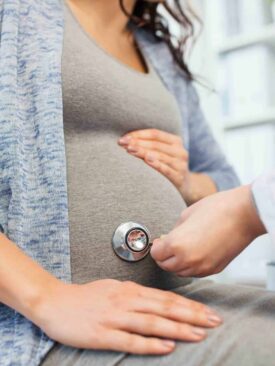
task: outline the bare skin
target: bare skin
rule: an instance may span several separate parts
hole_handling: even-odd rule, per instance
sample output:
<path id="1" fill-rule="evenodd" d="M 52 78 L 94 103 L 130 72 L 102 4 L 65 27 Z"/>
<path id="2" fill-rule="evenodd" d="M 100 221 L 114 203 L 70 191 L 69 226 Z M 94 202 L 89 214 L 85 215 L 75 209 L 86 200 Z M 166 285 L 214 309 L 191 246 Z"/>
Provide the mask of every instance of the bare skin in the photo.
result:
<path id="1" fill-rule="evenodd" d="M 49 337 L 63 344 L 81 348 L 114 350 L 140 354 L 164 354 L 172 352 L 176 346 L 174 340 L 198 342 L 203 340 L 207 336 L 206 329 L 218 326 L 222 321 L 214 311 L 202 304 L 184 298 L 171 292 L 158 290 L 141 286 L 131 282 L 122 282 L 110 279 L 96 281 L 82 285 L 67 284 L 59 280 L 46 271 L 38 264 L 20 250 L 17 245 L 7 238 L 4 234 L 0 234 L 0 301 L 24 315 L 44 331 Z M 70 0 L 70 6 L 85 29 L 93 35 L 100 45 L 113 55 L 135 69 L 141 72 L 145 71 L 139 56 L 129 34 L 125 29 L 127 18 L 121 11 L 117 1 L 103 0 Z M 134 0 L 129 0 L 125 3 L 130 12 L 134 4 Z"/>
<path id="2" fill-rule="evenodd" d="M 76 17 L 81 25 L 85 30 L 98 44 L 110 54 L 126 65 L 142 73 L 146 73 L 147 71 L 143 61 L 135 45 L 132 34 L 127 30 L 126 26 L 128 19 L 126 15 L 121 10 L 118 0 L 68 0 L 67 2 Z M 126 10 L 131 13 L 135 3 L 135 0 L 124 0 Z"/>
<path id="3" fill-rule="evenodd" d="M 265 233 L 266 230 L 257 213 L 252 200 L 251 188 L 250 185 L 219 193 L 204 199 L 189 208 L 183 212 L 174 229 L 169 233 L 160 239 L 156 239 L 151 250 L 151 254 L 161 268 L 167 271 L 173 272 L 181 276 L 193 276 L 202 277 L 217 273 L 221 271 L 243 250 L 257 237 Z"/>
<path id="4" fill-rule="evenodd" d="M 173 351 L 175 344 L 173 340 L 177 340 L 197 342 L 202 341 L 207 336 L 205 328 L 213 328 L 221 324 L 221 320 L 215 312 L 206 306 L 170 292 L 144 287 L 129 281 L 122 282 L 110 279 L 96 281 L 82 285 L 72 284 L 67 284 L 55 278 L 22 252 L 17 246 L 4 235 L 0 233 L 0 301 L 21 313 L 43 330 L 49 337 L 61 343 L 79 348 L 115 350 L 140 354 L 165 354 Z"/>
<path id="5" fill-rule="evenodd" d="M 125 135 L 119 140 L 119 144 L 126 149 L 127 152 L 143 160 L 147 164 L 167 178 L 177 189 L 187 204 L 190 205 L 209 195 L 217 192 L 217 188 L 214 182 L 208 175 L 200 173 L 192 173 L 189 169 L 189 155 L 183 144 L 182 138 L 180 136 L 156 129 L 146 129 L 131 132 Z"/>

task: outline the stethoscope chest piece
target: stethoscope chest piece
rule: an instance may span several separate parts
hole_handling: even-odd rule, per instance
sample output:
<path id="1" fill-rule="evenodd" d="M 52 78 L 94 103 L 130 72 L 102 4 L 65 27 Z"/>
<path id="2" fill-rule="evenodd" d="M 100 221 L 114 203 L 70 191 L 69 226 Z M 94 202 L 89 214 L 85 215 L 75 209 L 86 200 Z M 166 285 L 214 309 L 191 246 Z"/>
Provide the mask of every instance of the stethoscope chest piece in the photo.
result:
<path id="1" fill-rule="evenodd" d="M 143 225 L 138 223 L 132 222 L 127 222 L 119 225 L 116 229 L 113 235 L 112 240 L 112 245 L 115 252 L 120 258 L 129 262 L 135 262 L 140 260 L 144 258 L 149 252 L 151 244 L 150 243 L 150 234 L 148 229 Z"/>

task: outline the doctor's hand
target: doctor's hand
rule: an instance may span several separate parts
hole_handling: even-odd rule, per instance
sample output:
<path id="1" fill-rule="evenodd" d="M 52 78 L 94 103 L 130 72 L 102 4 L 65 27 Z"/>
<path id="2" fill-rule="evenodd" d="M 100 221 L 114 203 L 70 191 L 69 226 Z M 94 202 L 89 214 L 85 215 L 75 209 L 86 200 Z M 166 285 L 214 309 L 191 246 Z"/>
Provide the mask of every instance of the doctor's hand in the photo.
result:
<path id="1" fill-rule="evenodd" d="M 123 282 L 109 279 L 92 282 L 84 285 L 68 284 L 61 283 L 47 294 L 46 300 L 40 306 L 40 316 L 36 317 L 35 321 L 50 338 L 67 345 L 79 348 L 109 350 L 140 354 L 166 354 L 172 352 L 176 346 L 174 340 L 194 342 L 202 341 L 206 336 L 206 328 L 213 328 L 221 324 L 221 320 L 214 311 L 204 305 L 171 292 L 145 287 L 129 281 Z"/>
<path id="2" fill-rule="evenodd" d="M 151 249 L 151 254 L 154 259 L 161 268 L 167 271 L 176 273 L 180 276 L 195 276 L 202 277 L 217 273 L 224 269 L 229 263 L 258 236 L 264 234 L 266 231 L 258 216 L 252 200 L 252 195 L 250 186 L 244 186 L 229 191 L 221 192 L 204 199 L 190 207 L 183 212 L 174 229 L 169 233 L 153 241 L 153 245 Z"/>
<path id="3" fill-rule="evenodd" d="M 211 178 L 204 174 L 190 172 L 189 167 L 189 155 L 183 144 L 182 138 L 180 136 L 156 129 L 144 129 L 130 132 L 119 139 L 118 143 L 129 153 L 136 157 L 144 160 L 144 162 L 163 175 L 175 186 L 185 201 L 189 205 L 210 194 L 216 192 L 216 187 Z"/>

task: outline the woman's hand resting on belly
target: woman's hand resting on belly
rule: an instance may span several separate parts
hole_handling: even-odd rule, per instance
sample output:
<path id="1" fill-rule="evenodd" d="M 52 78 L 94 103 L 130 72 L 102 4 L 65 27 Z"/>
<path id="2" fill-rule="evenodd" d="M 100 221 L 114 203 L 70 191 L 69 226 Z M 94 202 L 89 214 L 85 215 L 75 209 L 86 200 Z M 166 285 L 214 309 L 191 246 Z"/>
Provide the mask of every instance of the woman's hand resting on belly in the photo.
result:
<path id="1" fill-rule="evenodd" d="M 127 152 L 139 158 L 166 177 L 178 190 L 187 204 L 189 205 L 217 191 L 215 184 L 211 178 L 205 174 L 199 173 L 192 173 L 189 169 L 189 156 L 187 151 L 184 147 L 180 136 L 156 129 L 146 129 L 142 130 L 138 130 L 128 133 L 119 139 L 118 143 L 127 150 Z"/>
<path id="2" fill-rule="evenodd" d="M 217 317 L 216 313 L 204 305 L 188 299 L 174 293 L 142 286 L 130 281 L 122 282 L 115 280 L 107 279 L 95 281 L 84 285 L 74 285 L 61 283 L 54 288 L 40 307 L 40 316 L 36 317 L 36 322 L 49 337 L 64 344 L 79 348 L 113 350 L 141 354 L 164 354 L 172 352 L 176 344 L 173 340 L 177 340 L 197 342 L 202 340 L 207 336 L 205 328 L 213 328 L 221 324 L 221 320 Z"/>

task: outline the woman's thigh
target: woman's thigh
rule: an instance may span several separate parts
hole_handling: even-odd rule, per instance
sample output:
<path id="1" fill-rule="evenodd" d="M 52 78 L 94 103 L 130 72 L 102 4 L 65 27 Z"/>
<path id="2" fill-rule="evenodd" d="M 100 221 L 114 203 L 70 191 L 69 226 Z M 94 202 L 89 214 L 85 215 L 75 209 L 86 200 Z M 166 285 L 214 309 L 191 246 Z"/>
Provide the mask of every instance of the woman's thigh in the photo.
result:
<path id="1" fill-rule="evenodd" d="M 99 365 L 143 366 L 147 364 L 151 366 L 192 366 L 205 365 L 229 366 L 275 365 L 275 294 L 251 287 L 217 284 L 211 281 L 199 280 L 189 285 L 176 289 L 175 292 L 209 305 L 218 311 L 224 320 L 224 324 L 218 328 L 208 331 L 208 338 L 200 343 L 190 343 L 178 342 L 176 349 L 173 353 L 167 356 L 137 356 L 113 352 L 105 352 L 86 350 L 79 350 L 69 347 L 58 345 L 51 351 L 42 364 L 44 366 L 69 366 L 74 365 L 78 366 Z"/>

